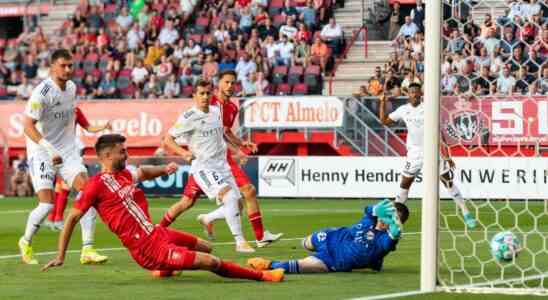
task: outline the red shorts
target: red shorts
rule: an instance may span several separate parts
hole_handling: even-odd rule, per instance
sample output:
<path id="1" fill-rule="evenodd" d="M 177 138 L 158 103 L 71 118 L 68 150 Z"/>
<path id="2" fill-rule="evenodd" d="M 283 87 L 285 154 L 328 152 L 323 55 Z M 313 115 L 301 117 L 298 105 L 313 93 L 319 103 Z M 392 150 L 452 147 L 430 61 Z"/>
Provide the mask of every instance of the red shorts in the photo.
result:
<path id="1" fill-rule="evenodd" d="M 170 270 L 174 271 L 179 270 L 190 269 L 194 262 L 196 254 L 195 249 L 198 239 L 194 236 L 188 233 L 158 226 L 157 225 L 148 240 L 144 242 L 140 247 L 134 249 L 130 249 L 130 253 L 136 262 L 145 269 L 152 270 Z"/>
<path id="2" fill-rule="evenodd" d="M 235 179 L 237 186 L 241 188 L 242 187 L 251 184 L 251 180 L 237 162 L 233 159 L 230 154 L 227 158 L 228 163 L 231 169 L 231 172 Z M 192 175 L 190 175 L 184 190 L 183 195 L 193 200 L 197 199 L 200 194 L 203 193 Z"/>

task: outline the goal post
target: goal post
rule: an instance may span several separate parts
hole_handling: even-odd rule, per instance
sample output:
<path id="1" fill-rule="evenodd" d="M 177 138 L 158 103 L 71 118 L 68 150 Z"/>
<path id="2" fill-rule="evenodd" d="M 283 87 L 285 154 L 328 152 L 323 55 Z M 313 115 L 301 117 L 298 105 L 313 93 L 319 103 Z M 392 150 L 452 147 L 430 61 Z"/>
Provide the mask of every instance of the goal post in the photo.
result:
<path id="1" fill-rule="evenodd" d="M 539 152 L 539 144 L 548 145 L 548 95 L 538 93 L 540 73 L 548 66 L 540 66 L 534 75 L 537 79 L 526 88 L 506 95 L 498 91 L 480 94 L 473 86 L 473 82 L 482 76 L 475 65 L 473 74 L 462 73 L 457 75 L 468 82 L 468 89 L 461 91 L 459 85 L 455 94 L 442 96 L 443 57 L 442 44 L 450 39 L 441 32 L 444 18 L 444 5 L 450 7 L 452 24 L 461 33 L 471 19 L 481 23 L 477 18 L 492 16 L 497 35 L 501 39 L 511 28 L 521 33 L 516 36 L 518 46 L 511 46 L 509 56 L 490 62 L 500 64 L 500 69 L 491 70 L 493 76 L 507 76 L 503 73 L 512 67 L 511 73 L 521 76 L 525 65 L 529 66 L 531 60 L 515 62 L 514 47 L 523 47 L 523 52 L 528 51 L 538 38 L 526 39 L 525 28 L 530 22 L 516 24 L 504 15 L 509 11 L 524 12 L 514 7 L 510 8 L 505 0 L 492 0 L 460 1 L 426 1 L 424 64 L 424 138 L 423 195 L 422 199 L 420 285 L 421 292 L 492 293 L 523 295 L 548 295 L 548 158 Z M 470 211 L 477 220 L 477 228 L 470 229 L 464 224 L 463 215 L 456 206 L 452 210 L 441 209 L 440 200 L 447 195 L 439 179 L 440 143 L 461 154 L 456 158 L 455 182 L 459 185 Z M 491 253 L 493 237 L 502 232 L 510 232 L 518 241 L 519 248 L 510 259 L 502 260 Z M 482 48 L 485 40 L 473 39 L 472 47 Z M 539 3 L 548 11 L 548 4 L 542 1 L 522 2 L 522 4 Z M 481 179 L 471 179 L 473 171 L 477 173 Z M 489 177 L 494 173 L 501 175 L 497 178 Z"/>

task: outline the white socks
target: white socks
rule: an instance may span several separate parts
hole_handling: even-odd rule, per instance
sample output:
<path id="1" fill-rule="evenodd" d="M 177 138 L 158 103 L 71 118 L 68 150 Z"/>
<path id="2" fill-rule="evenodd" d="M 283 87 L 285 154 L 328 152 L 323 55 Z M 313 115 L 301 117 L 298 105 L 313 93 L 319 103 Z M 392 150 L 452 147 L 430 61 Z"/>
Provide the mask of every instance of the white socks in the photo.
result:
<path id="1" fill-rule="evenodd" d="M 205 217 L 204 221 L 208 223 L 210 223 L 217 220 L 226 218 L 225 217 L 224 209 L 224 205 L 221 205 L 221 206 L 205 215 Z"/>
<path id="2" fill-rule="evenodd" d="M 24 239 L 30 244 L 32 243 L 32 238 L 35 233 L 39 230 L 41 224 L 53 208 L 54 205 L 50 203 L 44 203 L 40 202 L 36 208 L 32 210 L 28 217 L 25 231 L 24 235 Z"/>
<path id="3" fill-rule="evenodd" d="M 240 194 L 232 189 L 231 189 L 223 196 L 224 215 L 228 226 L 237 243 L 245 241 L 242 230 L 240 213 L 239 206 Z"/>
<path id="4" fill-rule="evenodd" d="M 396 197 L 395 203 L 396 202 L 404 204 L 408 199 L 409 189 L 406 189 L 400 188 L 400 192 L 399 193 Z"/>
<path id="5" fill-rule="evenodd" d="M 469 212 L 468 208 L 467 208 L 461 193 L 457 186 L 453 183 L 452 187 L 447 189 L 453 199 L 457 205 L 461 210 L 464 216 L 465 215 L 469 213 Z"/>
<path id="6" fill-rule="evenodd" d="M 82 243 L 83 247 L 92 246 L 94 242 L 95 229 L 97 212 L 94 207 L 90 207 L 88 211 L 84 214 L 80 220 L 81 229 L 82 237 Z"/>

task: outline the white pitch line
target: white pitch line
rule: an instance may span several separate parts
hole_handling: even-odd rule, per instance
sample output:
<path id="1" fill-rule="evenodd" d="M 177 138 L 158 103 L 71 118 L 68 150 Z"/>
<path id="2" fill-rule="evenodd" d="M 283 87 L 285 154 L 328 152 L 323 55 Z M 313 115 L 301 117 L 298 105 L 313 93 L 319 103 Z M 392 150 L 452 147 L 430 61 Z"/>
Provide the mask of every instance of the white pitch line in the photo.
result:
<path id="1" fill-rule="evenodd" d="M 124 247 L 117 247 L 115 248 L 100 248 L 96 250 L 106 252 L 113 251 L 128 250 Z M 57 251 L 51 251 L 47 252 L 42 252 L 34 253 L 35 256 L 41 256 L 52 255 L 57 254 Z M 15 258 L 18 258 L 22 255 L 18 254 L 14 254 L 12 255 L 8 255 L 0 256 L 0 260 Z M 235 242 L 219 242 L 215 243 L 211 243 L 215 246 L 235 245 Z M 294 237 L 292 238 L 283 238 L 279 241 L 290 241 L 301 240 L 305 237 Z M 403 234 L 412 236 L 416 235 L 420 235 L 420 232 L 409 232 Z M 67 250 L 67 253 L 78 253 L 82 250 Z"/>
<path id="2" fill-rule="evenodd" d="M 432 292 L 426 292 L 418 290 L 414 290 L 416 291 L 411 291 L 395 293 L 379 295 L 375 296 L 369 296 L 357 298 L 352 298 L 347 300 L 370 300 L 389 299 L 403 297 L 417 295 L 430 293 Z"/>

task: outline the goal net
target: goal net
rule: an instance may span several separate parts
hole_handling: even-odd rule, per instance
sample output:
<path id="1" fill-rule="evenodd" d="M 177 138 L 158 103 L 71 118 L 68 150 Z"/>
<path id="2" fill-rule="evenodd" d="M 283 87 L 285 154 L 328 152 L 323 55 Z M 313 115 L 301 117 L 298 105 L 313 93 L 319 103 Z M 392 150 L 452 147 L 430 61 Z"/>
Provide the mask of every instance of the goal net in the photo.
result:
<path id="1" fill-rule="evenodd" d="M 548 295 L 548 151 L 548 67 L 547 63 L 548 31 L 543 15 L 548 9 L 546 1 L 505 1 L 501 0 L 459 1 L 444 0 L 439 8 L 442 21 L 440 33 L 441 40 L 439 90 L 439 142 L 447 146 L 455 161 L 454 182 L 460 189 L 470 211 L 477 221 L 475 228 L 465 225 L 463 215 L 458 208 L 440 209 L 434 221 L 438 226 L 430 243 L 437 243 L 435 267 L 435 291 L 528 294 Z M 449 198 L 442 184 L 436 180 L 440 199 Z M 437 45 L 428 45 L 427 39 L 426 53 Z M 424 89 L 433 88 L 427 84 Z"/>

